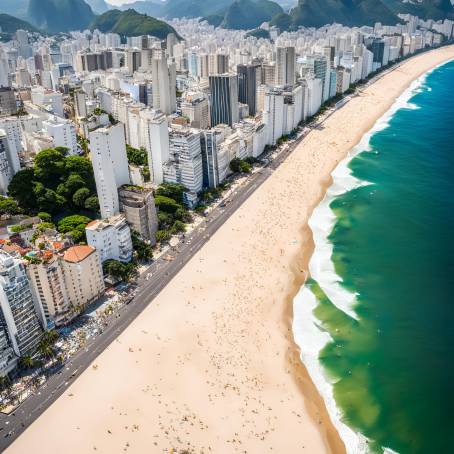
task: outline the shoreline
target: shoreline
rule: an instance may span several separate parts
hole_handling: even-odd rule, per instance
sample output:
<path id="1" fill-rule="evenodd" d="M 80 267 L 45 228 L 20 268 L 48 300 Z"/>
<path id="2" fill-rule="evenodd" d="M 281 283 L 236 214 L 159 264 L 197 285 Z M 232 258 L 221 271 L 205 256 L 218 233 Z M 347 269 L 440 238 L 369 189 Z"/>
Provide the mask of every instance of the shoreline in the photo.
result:
<path id="1" fill-rule="evenodd" d="M 169 452 L 171 448 L 210 452 L 345 452 L 345 447 L 328 415 L 327 408 L 299 358 L 299 350 L 293 339 L 291 324 L 293 317 L 292 301 L 304 282 L 314 243 L 307 221 L 330 185 L 332 171 L 409 85 L 422 74 L 443 61 L 454 57 L 454 46 L 449 46 L 415 56 L 364 90 L 329 118 L 320 129 L 313 130 L 274 173 L 213 236 L 136 320 L 96 359 L 96 367 L 87 369 L 50 408 L 11 445 L 7 452 L 28 452 L 40 444 L 48 451 L 114 453 Z M 47 432 L 51 426 L 60 437 L 49 437 Z"/>
<path id="2" fill-rule="evenodd" d="M 327 182 L 320 182 L 323 189 L 323 194 L 318 201 L 312 207 L 308 221 L 302 228 L 301 236 L 307 244 L 306 249 L 300 259 L 300 263 L 296 267 L 296 260 L 293 272 L 295 279 L 295 283 L 294 292 L 291 292 L 288 296 L 289 303 L 288 308 L 287 320 L 290 320 L 290 326 L 295 319 L 294 315 L 298 297 L 302 298 L 302 292 L 305 286 L 307 279 L 311 277 L 310 268 L 311 259 L 316 251 L 316 245 L 314 239 L 314 233 L 310 226 L 310 222 L 313 218 L 314 211 L 321 207 L 327 197 L 329 197 L 329 189 L 334 185 L 334 179 L 332 175 L 338 168 L 344 164 L 348 167 L 348 163 L 364 151 L 367 147 L 372 136 L 381 129 L 379 124 L 384 118 L 386 123 L 393 117 L 396 112 L 402 108 L 406 108 L 411 99 L 420 85 L 424 83 L 424 79 L 433 71 L 439 67 L 448 63 L 454 59 L 454 55 L 452 55 L 445 60 L 430 67 L 409 81 L 406 87 L 401 91 L 400 95 L 393 99 L 387 108 L 383 108 L 382 112 L 375 120 L 371 122 L 370 127 L 366 127 L 361 134 L 358 134 L 359 138 L 357 142 L 333 168 L 330 174 Z M 301 357 L 301 350 L 295 338 L 293 347 L 301 362 L 304 366 L 304 372 L 309 378 L 311 386 L 317 388 L 317 395 L 315 399 L 320 398 L 324 410 L 336 428 L 335 433 L 338 439 L 328 438 L 328 445 L 332 448 L 332 452 L 351 452 L 346 446 L 342 437 L 341 437 L 337 426 L 326 407 L 327 403 L 319 388 L 313 381 L 307 365 Z M 362 434 L 355 431 L 341 421 L 339 421 L 341 425 L 345 426 L 347 432 L 362 438 L 357 440 L 358 444 L 352 452 L 367 452 L 364 444 L 365 438 Z M 332 397 L 335 405 L 336 416 L 341 416 L 342 411 Z M 408 91 L 408 96 L 403 105 L 396 105 L 400 100 L 401 97 L 405 97 Z M 306 277 L 302 279 L 300 273 L 303 268 Z M 354 185 L 361 185 L 368 182 L 361 182 L 357 180 Z M 348 307 L 346 313 L 350 313 L 353 309 Z M 332 198 L 338 197 L 331 194 L 330 204 Z M 355 180 L 357 179 L 350 175 L 350 179 Z M 342 194 L 352 189 L 345 189 Z M 409 62 L 418 56 L 408 59 Z M 311 400 L 314 401 L 314 396 L 311 396 Z M 342 311 L 346 308 L 338 308 Z M 448 48 L 454 49 L 452 45 Z M 324 381 L 330 386 L 327 380 Z M 377 125 L 379 126 L 375 132 Z M 387 77 L 387 74 L 382 77 Z M 323 370 L 320 365 L 320 370 Z M 341 443 L 338 443 L 340 438 Z M 416 84 L 414 88 L 411 87 Z"/>

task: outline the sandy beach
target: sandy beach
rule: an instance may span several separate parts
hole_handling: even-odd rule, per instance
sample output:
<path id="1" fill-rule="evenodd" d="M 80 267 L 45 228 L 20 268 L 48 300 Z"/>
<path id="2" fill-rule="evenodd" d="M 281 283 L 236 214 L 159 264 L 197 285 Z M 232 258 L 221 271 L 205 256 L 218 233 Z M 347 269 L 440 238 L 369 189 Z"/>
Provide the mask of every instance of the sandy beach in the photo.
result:
<path id="1" fill-rule="evenodd" d="M 18 454 L 29 453 L 180 453 L 186 450 L 196 453 L 344 453 L 345 447 L 328 415 L 324 404 L 300 360 L 291 330 L 292 300 L 306 277 L 307 265 L 313 246 L 307 222 L 313 209 L 323 197 L 333 169 L 413 80 L 435 66 L 454 57 L 454 45 L 416 56 L 365 89 L 305 138 L 298 147 L 274 173 L 219 230 L 133 323 L 65 392 L 6 452 Z"/>

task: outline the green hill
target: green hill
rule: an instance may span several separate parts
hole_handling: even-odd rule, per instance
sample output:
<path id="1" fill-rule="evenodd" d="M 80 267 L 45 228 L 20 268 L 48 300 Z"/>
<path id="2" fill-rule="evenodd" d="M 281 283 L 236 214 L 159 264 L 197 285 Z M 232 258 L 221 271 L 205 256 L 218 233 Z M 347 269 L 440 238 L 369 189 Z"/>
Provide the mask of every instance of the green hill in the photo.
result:
<path id="1" fill-rule="evenodd" d="M 282 15 L 279 17 L 279 21 L 274 20 L 274 24 L 283 30 L 286 24 L 290 24 L 288 29 L 295 29 L 300 26 L 313 27 L 319 27 L 333 23 L 339 23 L 348 26 L 374 25 L 377 21 L 387 25 L 394 25 L 400 22 L 396 14 L 389 9 L 381 0 L 298 0 L 297 6 L 291 10 L 288 16 Z"/>
<path id="2" fill-rule="evenodd" d="M 260 0 L 256 1 L 250 0 L 236 0 L 226 11 L 221 27 L 231 29 L 241 29 L 245 30 L 254 29 L 261 25 L 263 22 L 267 22 L 271 20 L 273 16 L 283 12 L 282 8 L 275 2 L 267 0 Z"/>
<path id="3" fill-rule="evenodd" d="M 267 30 L 261 29 L 256 29 L 249 32 L 244 36 L 247 37 L 254 37 L 258 39 L 262 38 L 266 39 L 270 39 L 270 34 Z"/>
<path id="4" fill-rule="evenodd" d="M 132 36 L 147 35 L 154 36 L 160 39 L 165 39 L 169 33 L 174 33 L 178 38 L 178 35 L 174 28 L 162 21 L 146 15 L 139 13 L 132 9 L 124 11 L 116 10 L 111 10 L 95 18 L 90 25 L 91 30 L 97 29 L 104 33 L 110 32 L 117 33 L 122 36 L 128 37 Z"/>
<path id="5" fill-rule="evenodd" d="M 414 15 L 424 19 L 431 19 L 438 20 L 447 18 L 454 19 L 454 6 L 452 5 L 450 0 L 422 0 L 419 2 L 404 2 L 401 0 L 381 0 L 390 10 L 397 14 L 400 13 L 406 13 Z"/>
<path id="6" fill-rule="evenodd" d="M 0 13 L 0 30 L 1 28 L 0 37 L 0 41 L 8 41 L 12 39 L 15 32 L 19 29 L 26 30 L 30 32 L 38 32 L 39 30 L 26 21 L 17 18 L 13 16 L 8 14 Z"/>
<path id="7" fill-rule="evenodd" d="M 93 12 L 89 5 L 82 0 L 30 0 L 28 8 L 28 17 L 32 24 L 42 29 L 52 33 L 86 29 L 95 17 Z"/>
<path id="8" fill-rule="evenodd" d="M 39 30 L 28 22 L 25 21 L 8 14 L 0 14 L 0 27 L 3 33 L 13 34 L 19 29 L 26 30 L 30 32 L 38 32 Z"/>
<path id="9" fill-rule="evenodd" d="M 91 7 L 92 11 L 96 14 L 101 14 L 113 8 L 104 0 L 85 0 L 86 3 Z"/>

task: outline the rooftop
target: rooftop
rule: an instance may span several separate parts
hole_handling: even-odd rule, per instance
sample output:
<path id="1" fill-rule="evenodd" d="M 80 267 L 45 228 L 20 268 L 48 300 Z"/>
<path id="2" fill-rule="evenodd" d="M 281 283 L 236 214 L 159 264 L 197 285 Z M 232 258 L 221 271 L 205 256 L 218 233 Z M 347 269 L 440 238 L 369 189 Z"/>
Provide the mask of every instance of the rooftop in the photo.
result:
<path id="1" fill-rule="evenodd" d="M 84 260 L 96 250 L 94 247 L 86 245 L 78 245 L 70 247 L 66 250 L 63 257 L 65 261 L 73 263 L 78 263 Z"/>

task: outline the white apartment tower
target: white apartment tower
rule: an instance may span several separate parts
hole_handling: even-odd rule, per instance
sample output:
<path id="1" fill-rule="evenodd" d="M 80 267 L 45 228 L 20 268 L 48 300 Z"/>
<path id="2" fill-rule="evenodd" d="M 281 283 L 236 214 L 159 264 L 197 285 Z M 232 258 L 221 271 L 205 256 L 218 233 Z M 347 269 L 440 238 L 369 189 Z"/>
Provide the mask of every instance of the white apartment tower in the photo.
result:
<path id="1" fill-rule="evenodd" d="M 2 194 L 6 194 L 8 186 L 12 178 L 17 172 L 20 168 L 20 164 L 18 156 L 16 150 L 11 150 L 7 135 L 4 130 L 0 129 L 0 191 Z"/>
<path id="2" fill-rule="evenodd" d="M 152 65 L 152 76 L 153 98 L 153 107 L 160 110 L 168 115 L 175 112 L 176 108 L 176 68 L 174 63 L 168 63 L 165 52 L 164 50 L 156 50 L 153 52 Z"/>
<path id="3" fill-rule="evenodd" d="M 141 140 L 143 145 L 147 151 L 148 155 L 148 162 L 153 183 L 159 185 L 164 181 L 163 168 L 164 163 L 169 159 L 169 135 L 167 117 L 161 112 L 149 109 L 140 112 L 140 129 L 142 137 Z"/>
<path id="4" fill-rule="evenodd" d="M 124 127 L 121 123 L 110 126 L 96 129 L 90 133 L 90 144 L 91 156 L 102 218 L 106 219 L 114 215 L 119 213 L 118 187 L 130 183 L 124 131 Z"/>
<path id="5" fill-rule="evenodd" d="M 7 331 L 10 342 L 15 354 L 21 356 L 32 353 L 37 347 L 41 337 L 42 331 L 42 327 L 40 321 L 44 318 L 42 315 L 42 309 L 33 296 L 22 261 L 11 256 L 4 251 L 0 251 L 0 300 L 1 316 L 3 328 Z"/>
<path id="6" fill-rule="evenodd" d="M 130 262 L 133 254 L 133 249 L 130 229 L 123 215 L 117 215 L 105 220 L 96 220 L 89 223 L 86 227 L 87 244 L 94 247 L 100 254 L 101 264 L 107 260 L 115 260 L 123 262 Z"/>
<path id="7" fill-rule="evenodd" d="M 200 137 L 200 132 L 194 129 L 183 127 L 176 127 L 171 130 L 170 138 L 169 160 L 164 167 L 164 181 L 181 184 L 189 190 L 185 194 L 186 202 L 192 207 L 197 201 L 197 194 L 202 190 L 203 184 L 203 170 Z"/>

